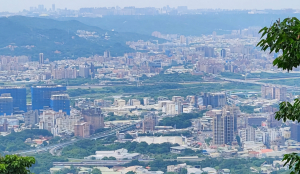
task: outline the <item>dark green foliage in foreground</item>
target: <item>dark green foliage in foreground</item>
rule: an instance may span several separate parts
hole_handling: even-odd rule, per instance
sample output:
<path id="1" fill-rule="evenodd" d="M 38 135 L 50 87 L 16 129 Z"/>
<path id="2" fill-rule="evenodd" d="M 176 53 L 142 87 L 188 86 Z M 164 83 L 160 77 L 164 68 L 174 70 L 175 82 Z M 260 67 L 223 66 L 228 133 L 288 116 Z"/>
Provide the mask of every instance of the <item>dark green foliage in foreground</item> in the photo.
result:
<path id="1" fill-rule="evenodd" d="M 278 57 L 273 61 L 273 65 L 284 70 L 290 71 L 296 68 L 300 65 L 300 22 L 297 18 L 293 17 L 294 18 L 287 18 L 282 21 L 278 20 L 270 27 L 265 27 L 260 31 L 262 34 L 262 38 L 258 44 L 264 51 L 268 50 L 271 52 L 279 53 L 282 50 L 282 55 Z M 300 101 L 298 97 L 293 104 L 289 102 L 284 102 L 280 103 L 279 110 L 276 114 L 275 118 L 278 120 L 284 120 L 282 121 L 290 120 L 300 122 Z M 290 173 L 300 173 L 300 157 L 295 153 L 284 155 L 283 160 L 287 160 L 286 161 L 285 165 L 289 165 L 289 169 L 294 170 Z"/>
<path id="2" fill-rule="evenodd" d="M 282 50 L 283 54 L 274 60 L 273 65 L 288 71 L 292 70 L 300 65 L 300 47 L 299 43 L 300 35 L 299 37 L 300 31 L 300 22 L 297 18 L 293 17 L 294 18 L 287 18 L 282 21 L 278 20 L 270 27 L 264 27 L 261 31 L 263 39 L 256 45 L 261 47 L 261 49 L 265 51 L 269 50 L 271 54 L 271 52 L 279 53 Z M 266 38 L 263 37 L 266 36 Z"/>
<path id="3" fill-rule="evenodd" d="M 66 162 L 68 161 L 67 158 L 55 156 L 53 156 L 49 153 L 45 153 L 41 154 L 38 154 L 34 155 L 35 160 L 36 158 L 36 163 L 30 169 L 33 173 L 38 174 L 46 173 L 48 174 L 49 169 L 53 167 L 53 162 Z"/>
<path id="4" fill-rule="evenodd" d="M 7 151 L 11 152 L 21 150 L 29 149 L 30 147 L 30 146 L 24 143 L 27 138 L 39 138 L 40 136 L 45 137 L 49 137 L 53 136 L 50 132 L 46 130 L 36 129 L 32 129 L 30 130 L 28 129 L 21 132 L 13 132 L 10 134 L 6 136 L 0 136 L 0 151 Z"/>
<path id="5" fill-rule="evenodd" d="M 30 172 L 29 168 L 34 164 L 35 164 L 35 159 L 32 157 L 23 157 L 15 155 L 7 155 L 4 157 L 0 157 L 0 173 L 3 174 L 29 174 Z"/>

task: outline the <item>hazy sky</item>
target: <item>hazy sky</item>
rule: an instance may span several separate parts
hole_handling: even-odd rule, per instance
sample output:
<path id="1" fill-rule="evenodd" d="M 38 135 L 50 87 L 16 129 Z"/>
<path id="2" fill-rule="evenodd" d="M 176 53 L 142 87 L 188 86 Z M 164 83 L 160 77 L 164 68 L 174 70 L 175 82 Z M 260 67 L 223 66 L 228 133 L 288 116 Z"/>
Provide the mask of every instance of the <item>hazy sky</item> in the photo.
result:
<path id="1" fill-rule="evenodd" d="M 300 9 L 300 0 L 0 0 L 0 11 L 8 11 L 13 12 L 20 11 L 24 9 L 29 9 L 30 6 L 36 6 L 40 4 L 44 4 L 46 8 L 50 8 L 52 4 L 56 4 L 56 8 L 61 8 L 78 9 L 82 7 L 109 7 L 118 6 L 122 7 L 126 6 L 147 7 L 162 7 L 168 5 L 172 7 L 181 6 L 187 6 L 191 9 L 198 8 L 211 8 L 234 9 L 274 9 L 293 8 Z"/>

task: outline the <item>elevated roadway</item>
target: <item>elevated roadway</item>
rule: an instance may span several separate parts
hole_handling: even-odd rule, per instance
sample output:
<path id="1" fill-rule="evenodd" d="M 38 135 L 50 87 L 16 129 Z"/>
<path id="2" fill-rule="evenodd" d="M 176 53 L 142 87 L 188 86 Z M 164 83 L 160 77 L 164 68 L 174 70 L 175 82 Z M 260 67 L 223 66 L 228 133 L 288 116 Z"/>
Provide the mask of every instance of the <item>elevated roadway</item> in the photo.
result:
<path id="1" fill-rule="evenodd" d="M 131 124 L 123 125 L 104 132 L 97 133 L 85 138 L 80 138 L 71 140 L 53 145 L 50 145 L 42 148 L 29 150 L 24 151 L 20 151 L 11 153 L 12 154 L 16 154 L 23 155 L 37 153 L 47 152 L 48 150 L 53 156 L 56 152 L 56 151 L 65 147 L 73 144 L 81 140 L 89 139 L 90 140 L 94 140 L 103 138 L 107 137 L 111 135 L 115 135 L 117 131 L 126 131 L 134 129 L 137 123 L 133 123 Z"/>

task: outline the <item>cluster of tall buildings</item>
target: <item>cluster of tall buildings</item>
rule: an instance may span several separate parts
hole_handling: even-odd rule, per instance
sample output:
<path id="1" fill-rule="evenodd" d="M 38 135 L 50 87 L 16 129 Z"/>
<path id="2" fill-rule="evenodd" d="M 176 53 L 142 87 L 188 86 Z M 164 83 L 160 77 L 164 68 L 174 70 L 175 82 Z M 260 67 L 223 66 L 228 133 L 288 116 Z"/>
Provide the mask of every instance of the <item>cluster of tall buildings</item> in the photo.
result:
<path id="1" fill-rule="evenodd" d="M 27 93 L 25 87 L 0 87 L 0 115 L 10 115 L 16 112 L 20 111 L 25 113 L 29 110 L 42 110 L 46 108 L 50 108 L 56 111 L 61 110 L 69 115 L 70 115 L 70 100 L 68 94 L 66 94 L 66 87 L 57 85 L 49 86 L 31 86 L 31 100 L 32 104 L 27 106 Z"/>
<path id="2" fill-rule="evenodd" d="M 286 101 L 287 99 L 287 88 L 285 87 L 281 87 L 269 85 L 265 85 L 261 86 L 261 97 L 265 99 L 276 99 L 280 101 Z"/>
<path id="3" fill-rule="evenodd" d="M 83 109 L 78 115 L 67 116 L 66 112 L 49 110 L 43 110 L 39 117 L 35 112 L 30 112 L 30 119 L 35 119 L 37 115 L 38 117 L 39 129 L 43 129 L 47 130 L 53 134 L 54 136 L 63 135 L 71 135 L 73 132 L 75 136 L 83 137 L 87 137 L 94 133 L 99 129 L 104 128 L 104 117 L 100 108 L 94 107 L 96 108 L 87 108 Z M 26 119 L 25 119 L 25 125 L 26 123 Z M 34 120 L 31 121 L 34 122 Z"/>
<path id="4" fill-rule="evenodd" d="M 41 110 L 46 108 L 50 108 L 56 111 L 62 110 L 62 111 L 67 113 L 69 116 L 70 112 L 70 101 L 69 97 L 66 93 L 66 86 L 54 85 L 53 86 L 49 85 L 47 86 L 33 86 L 32 85 L 31 90 L 32 110 Z"/>
<path id="5" fill-rule="evenodd" d="M 218 62 L 220 61 L 209 59 L 203 58 L 199 60 L 196 65 L 197 71 L 206 72 L 204 73 L 218 74 L 222 72 L 224 72 L 225 68 L 224 63 L 222 62 Z"/>
<path id="6" fill-rule="evenodd" d="M 85 64 L 79 66 L 79 70 L 75 69 L 77 68 L 65 67 L 55 68 L 51 70 L 52 78 L 55 79 L 59 80 L 60 79 L 74 79 L 78 77 L 81 77 L 86 78 L 90 77 L 94 78 L 95 76 L 96 70 L 94 65 L 92 62 L 89 66 L 86 62 Z"/>

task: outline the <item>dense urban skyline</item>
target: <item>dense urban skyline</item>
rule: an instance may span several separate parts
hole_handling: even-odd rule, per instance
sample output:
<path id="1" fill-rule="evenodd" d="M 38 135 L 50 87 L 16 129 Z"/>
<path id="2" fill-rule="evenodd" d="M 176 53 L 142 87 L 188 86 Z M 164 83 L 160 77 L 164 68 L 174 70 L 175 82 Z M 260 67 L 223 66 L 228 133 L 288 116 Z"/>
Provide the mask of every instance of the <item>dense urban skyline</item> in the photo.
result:
<path id="1" fill-rule="evenodd" d="M 300 87 L 300 70 L 298 42 L 298 28 L 300 28 L 300 1 L 290 0 L 283 2 L 276 0 L 185 0 L 89 0 L 85 2 L 81 0 L 0 0 L 0 157 L 1 173 L 25 173 L 12 171 L 12 167 L 40 174 L 203 174 L 241 174 L 256 173 L 289 174 L 292 167 L 300 173 L 298 156 L 295 163 L 286 163 L 286 159 L 300 153 L 300 118 L 294 117 L 299 109 Z M 23 167 L 10 164 L 29 164 Z"/>
<path id="2" fill-rule="evenodd" d="M 46 1 L 42 0 L 14 0 L 10 1 L 0 0 L 0 11 L 16 12 L 21 11 L 24 9 L 28 9 L 32 6 L 36 6 L 40 4 L 44 4 L 47 9 L 51 8 L 51 4 L 56 4 L 56 8 L 60 8 L 77 9 L 85 7 L 113 7 L 117 6 L 124 7 L 128 6 L 143 7 L 155 7 L 159 8 L 165 6 L 170 5 L 170 7 L 184 6 L 188 6 L 188 8 L 193 9 L 211 8 L 216 9 L 220 8 L 223 9 L 274 9 L 295 8 L 300 7 L 300 1 L 288 0 L 284 1 L 276 0 L 266 0 L 262 1 L 256 0 L 248 1 L 250 0 L 213 0 L 209 1 L 197 0 L 188 0 L 184 1 L 178 0 L 165 0 L 161 1 L 157 0 L 145 0 L 141 1 L 135 0 L 128 0 L 124 1 L 120 0 L 110 0 L 112 1 L 96 0 L 83 1 L 81 0 L 63 0 L 65 1 L 53 0 Z"/>

